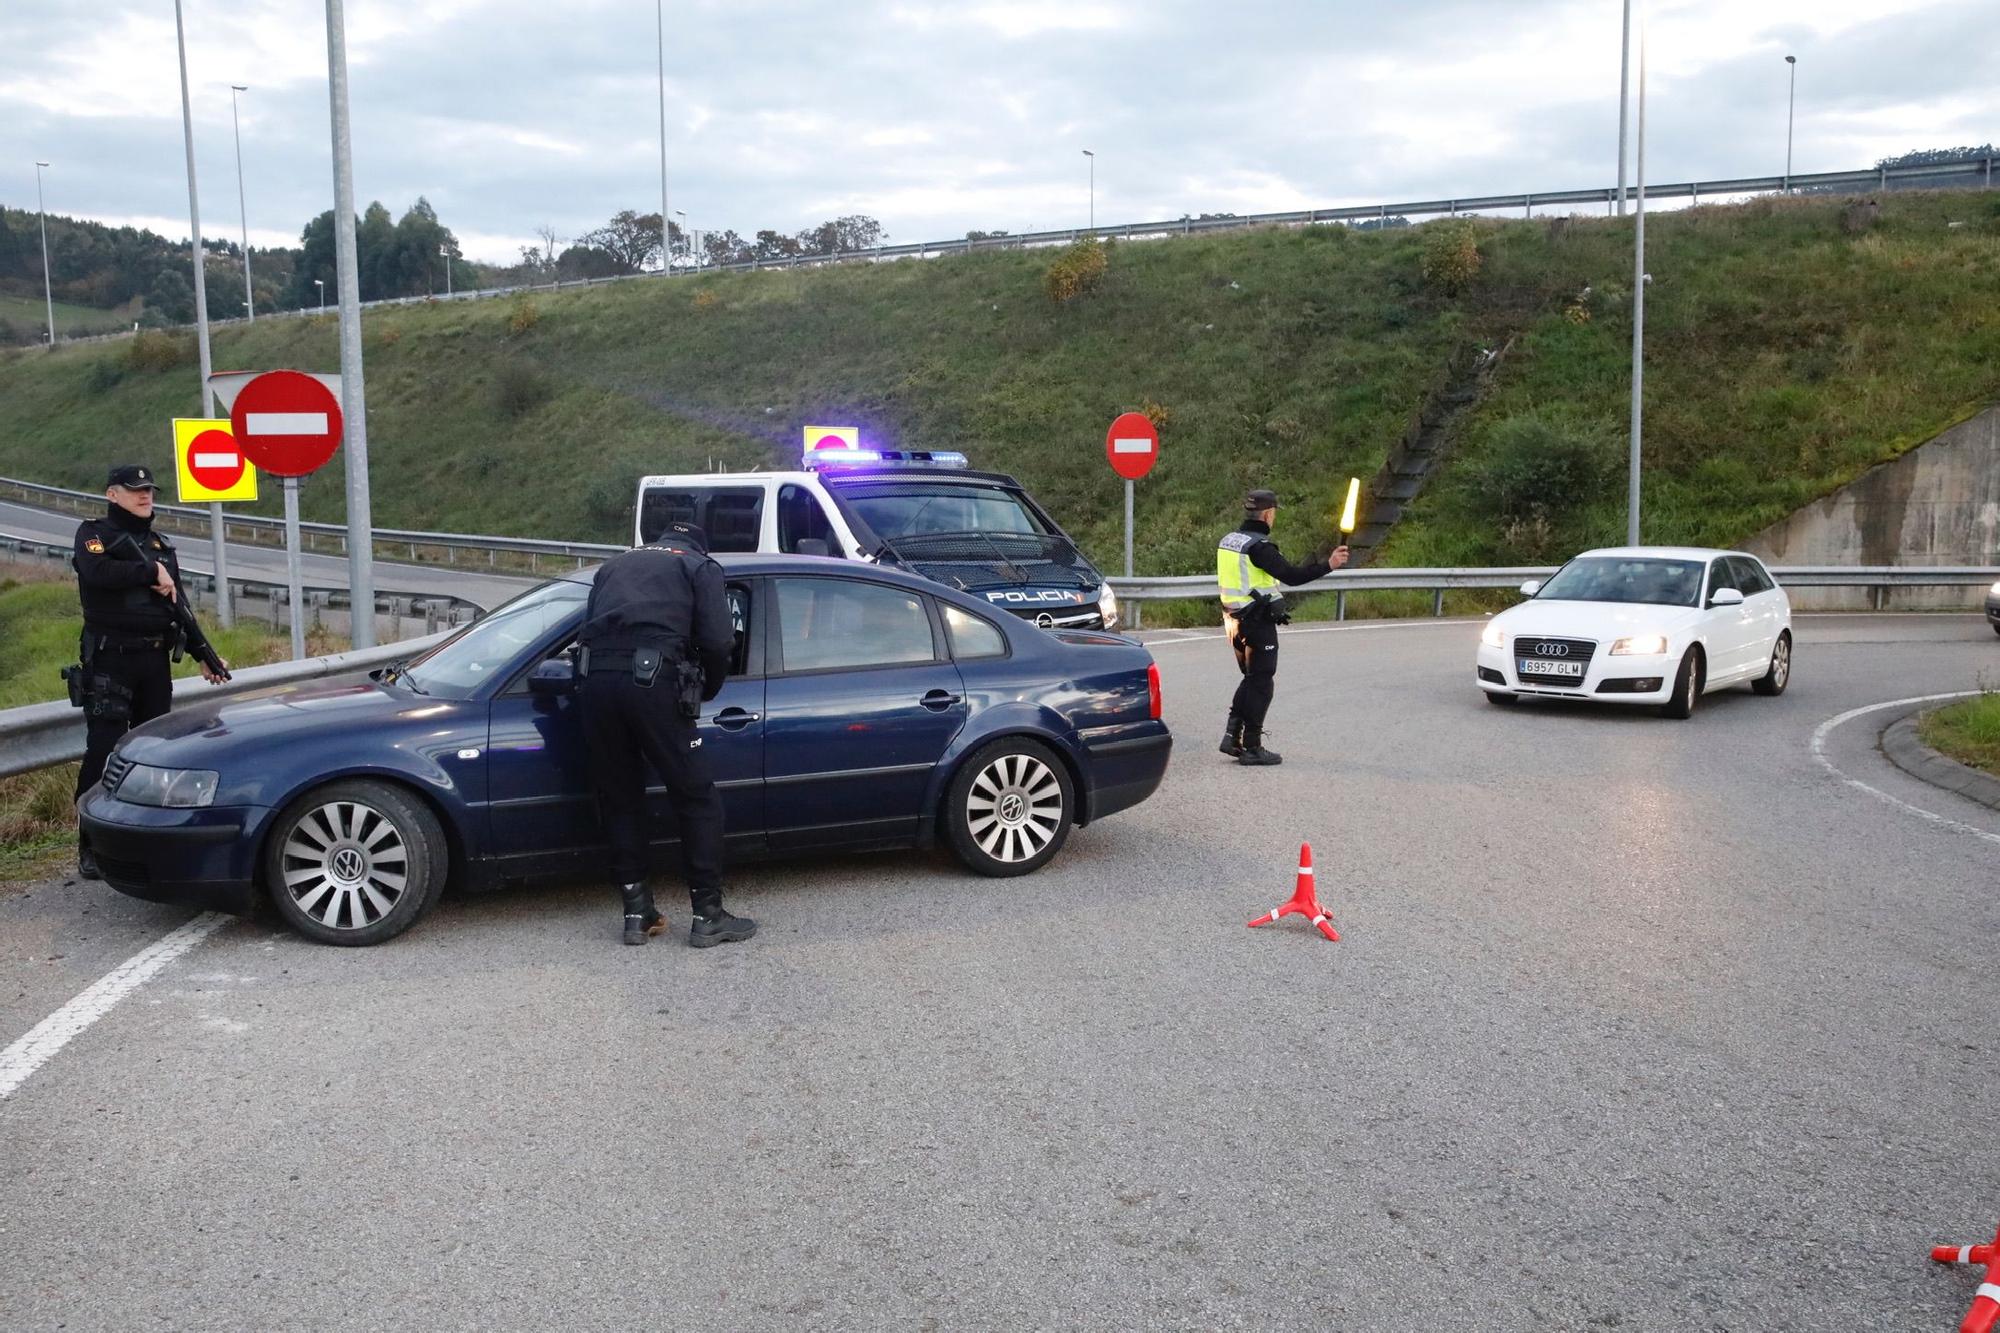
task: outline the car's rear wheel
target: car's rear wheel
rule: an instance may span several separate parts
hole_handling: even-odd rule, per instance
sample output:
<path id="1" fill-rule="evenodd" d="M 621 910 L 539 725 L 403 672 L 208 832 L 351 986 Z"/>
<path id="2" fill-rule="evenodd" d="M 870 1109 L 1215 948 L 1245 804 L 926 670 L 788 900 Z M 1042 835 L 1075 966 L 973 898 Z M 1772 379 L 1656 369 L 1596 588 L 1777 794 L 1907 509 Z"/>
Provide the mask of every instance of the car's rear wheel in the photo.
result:
<path id="1" fill-rule="evenodd" d="M 997 877 L 1019 876 L 1036 870 L 1059 852 L 1074 822 L 1075 792 L 1065 765 L 1044 746 L 1023 738 L 1007 738 L 982 748 L 963 764 L 947 790 L 945 813 L 948 840 L 955 854 L 968 868 L 980 874 Z"/>
<path id="2" fill-rule="evenodd" d="M 1674 719 L 1688 719 L 1693 713 L 1701 695 L 1705 677 L 1705 665 L 1699 648 L 1691 647 L 1683 657 L 1675 681 L 1674 691 L 1667 703 L 1660 707 L 1661 716 Z"/>
<path id="3" fill-rule="evenodd" d="M 1788 685 L 1791 669 L 1792 640 L 1789 632 L 1781 632 L 1774 645 L 1767 673 L 1754 681 L 1752 686 L 1755 693 L 1765 696 L 1776 696 L 1782 694 Z"/>
<path id="4" fill-rule="evenodd" d="M 1520 701 L 1520 696 L 1516 694 L 1488 691 L 1484 691 L 1485 698 L 1488 703 L 1501 706 L 1510 706 L 1517 705 Z"/>
<path id="5" fill-rule="evenodd" d="M 281 916 L 299 932 L 319 942 L 349 946 L 377 945 L 405 931 L 427 912 L 438 896 L 448 871 L 448 850 L 440 821 L 421 800 L 392 785 L 370 780 L 335 781 L 306 793 L 283 811 L 274 827 L 264 855 L 267 888 Z"/>

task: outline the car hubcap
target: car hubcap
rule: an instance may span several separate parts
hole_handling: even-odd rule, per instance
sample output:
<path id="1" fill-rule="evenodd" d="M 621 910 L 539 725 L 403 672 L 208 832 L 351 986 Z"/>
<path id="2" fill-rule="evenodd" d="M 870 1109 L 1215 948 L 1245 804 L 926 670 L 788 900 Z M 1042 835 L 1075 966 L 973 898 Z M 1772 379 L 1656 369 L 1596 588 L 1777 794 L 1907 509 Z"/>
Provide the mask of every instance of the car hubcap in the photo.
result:
<path id="1" fill-rule="evenodd" d="M 1781 688 L 1788 682 L 1790 646 L 1788 640 L 1780 639 L 1775 647 L 1772 671 L 1773 681 Z"/>
<path id="2" fill-rule="evenodd" d="M 967 827 L 975 842 L 987 854 L 1000 862 L 1013 863 L 1030 859 L 1048 846 L 1062 823 L 1063 795 L 1059 780 L 1046 764 L 1031 755 L 1004 755 L 982 770 L 971 784 L 966 803 Z"/>
<path id="3" fill-rule="evenodd" d="M 363 929 L 386 917 L 404 894 L 407 883 L 407 849 L 395 824 L 380 812 L 363 804 L 343 801 L 325 804 L 305 814 L 292 829 L 283 846 L 282 867 L 285 889 L 302 912 L 330 929 Z"/>

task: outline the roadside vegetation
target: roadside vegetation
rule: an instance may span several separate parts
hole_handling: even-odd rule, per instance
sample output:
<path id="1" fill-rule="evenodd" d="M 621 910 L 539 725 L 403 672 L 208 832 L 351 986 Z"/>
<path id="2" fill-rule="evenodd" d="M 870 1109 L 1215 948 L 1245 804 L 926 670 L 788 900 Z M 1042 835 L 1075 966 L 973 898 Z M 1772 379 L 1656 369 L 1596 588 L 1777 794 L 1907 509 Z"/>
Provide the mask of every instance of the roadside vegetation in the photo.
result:
<path id="1" fill-rule="evenodd" d="M 2000 693 L 1989 690 L 1971 699 L 1936 710 L 1926 715 L 1920 722 L 1919 736 L 1926 745 L 1960 762 L 1989 773 L 2000 775 Z"/>
<path id="2" fill-rule="evenodd" d="M 1104 428 L 1120 410 L 1145 410 L 1160 426 L 1164 458 L 1138 489 L 1138 573 L 1202 573 L 1251 484 L 1274 485 L 1285 501 L 1279 533 L 1293 556 L 1324 545 L 1346 476 L 1372 477 L 1459 347 L 1510 345 L 1485 398 L 1464 416 L 1452 455 L 1375 560 L 1395 564 L 1539 563 L 1622 536 L 1632 219 L 1460 220 L 1371 231 L 1319 225 L 1101 245 L 1087 275 L 1055 248 L 630 283 L 488 301 L 370 311 L 364 331 L 375 522 L 385 526 L 617 541 L 628 532 L 636 476 L 646 472 L 791 465 L 803 424 L 852 423 L 881 445 L 963 447 L 979 465 L 1018 474 L 1106 568 L 1120 563 L 1123 494 L 1102 458 Z M 1969 191 L 1885 194 L 1875 206 L 1838 198 L 1770 199 L 1648 218 L 1646 540 L 1733 543 L 2000 398 L 2000 197 Z M 193 356 L 125 341 L 0 355 L 0 474 L 94 488 L 111 453 L 168 466 L 167 417 L 196 412 Z M 335 369 L 336 322 L 311 316 L 217 329 L 217 365 Z M 304 486 L 307 518 L 342 518 L 340 460 Z M 276 486 L 258 509 L 278 512 Z"/>

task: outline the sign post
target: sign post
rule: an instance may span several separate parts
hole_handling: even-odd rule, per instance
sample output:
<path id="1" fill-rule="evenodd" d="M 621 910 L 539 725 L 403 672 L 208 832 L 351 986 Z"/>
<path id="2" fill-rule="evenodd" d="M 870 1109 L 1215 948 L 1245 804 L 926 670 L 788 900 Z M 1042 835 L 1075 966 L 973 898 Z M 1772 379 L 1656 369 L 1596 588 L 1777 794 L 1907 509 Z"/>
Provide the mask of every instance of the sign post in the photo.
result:
<path id="1" fill-rule="evenodd" d="M 242 386 L 231 407 L 231 426 L 243 453 L 260 468 L 283 479 L 291 642 L 294 661 L 304 656 L 303 602 L 298 499 L 299 478 L 329 462 L 340 443 L 343 423 L 340 400 L 314 376 L 284 369 L 259 375 Z M 351 637 L 359 645 L 363 636 L 360 626 L 366 618 L 371 645 L 373 606 L 350 606 Z"/>
<path id="2" fill-rule="evenodd" d="M 1133 577 L 1134 482 L 1148 474 L 1158 460 L 1160 449 L 1158 433 L 1150 418 L 1141 413 L 1127 412 L 1116 418 L 1108 431 L 1105 446 L 1107 459 L 1115 473 L 1125 480 L 1124 574 L 1128 578 Z"/>

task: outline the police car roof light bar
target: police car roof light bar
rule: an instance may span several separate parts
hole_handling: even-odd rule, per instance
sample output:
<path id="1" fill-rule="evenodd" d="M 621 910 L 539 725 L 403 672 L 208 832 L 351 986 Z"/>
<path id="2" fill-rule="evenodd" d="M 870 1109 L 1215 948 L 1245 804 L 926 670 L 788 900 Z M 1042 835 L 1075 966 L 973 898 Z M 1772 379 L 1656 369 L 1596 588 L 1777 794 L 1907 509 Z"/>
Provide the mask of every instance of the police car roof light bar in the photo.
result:
<path id="1" fill-rule="evenodd" d="M 930 467 L 966 468 L 970 465 L 965 453 L 954 451 L 916 451 L 837 447 L 824 447 L 807 452 L 803 460 L 806 468 L 814 470 L 847 466 Z"/>

